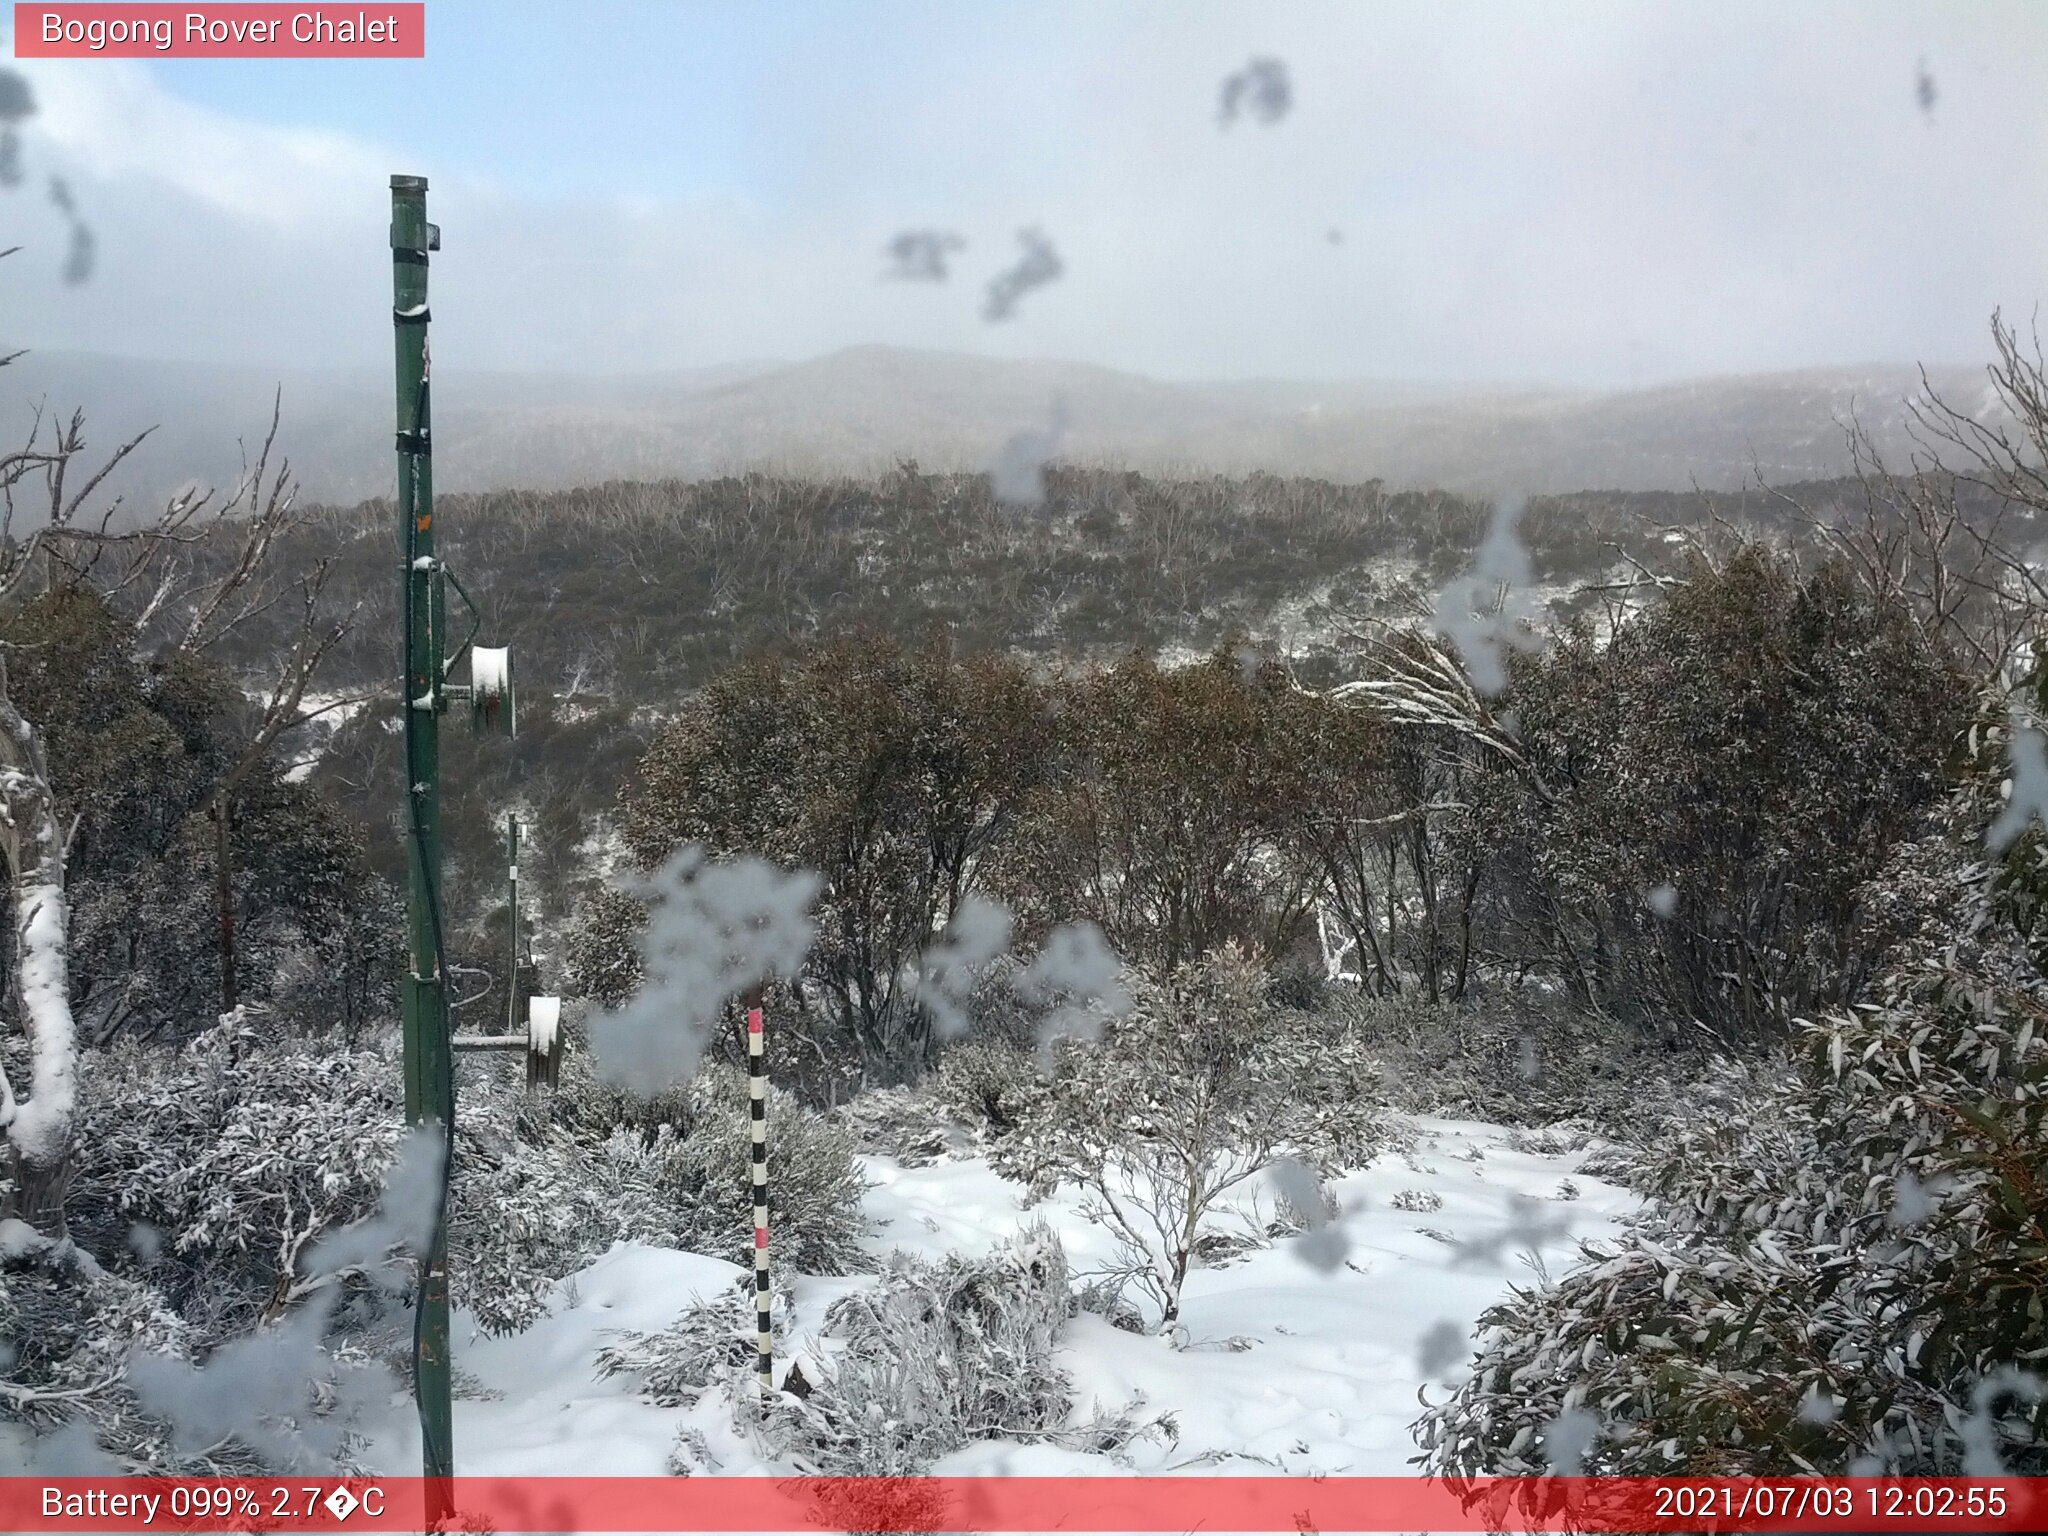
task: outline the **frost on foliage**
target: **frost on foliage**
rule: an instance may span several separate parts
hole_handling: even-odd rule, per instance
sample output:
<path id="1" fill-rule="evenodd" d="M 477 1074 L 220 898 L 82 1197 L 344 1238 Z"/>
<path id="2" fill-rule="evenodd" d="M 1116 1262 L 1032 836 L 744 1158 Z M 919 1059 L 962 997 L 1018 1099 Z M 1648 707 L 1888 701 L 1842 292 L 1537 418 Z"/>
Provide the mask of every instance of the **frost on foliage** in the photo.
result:
<path id="1" fill-rule="evenodd" d="M 174 1455 L 207 1458 L 230 1446 L 247 1455 L 263 1470 L 349 1470 L 361 1414 L 391 1397 L 392 1373 L 360 1347 L 335 1332 L 344 1289 L 330 1280 L 359 1275 L 389 1284 L 389 1261 L 399 1254 L 420 1255 L 431 1236 L 440 1199 L 444 1149 L 441 1138 L 421 1129 L 409 1134 L 391 1165 L 371 1214 L 319 1237 L 305 1257 L 305 1281 L 276 1295 L 257 1328 L 226 1339 L 200 1359 L 136 1345 L 127 1363 L 126 1381 L 143 1411 L 170 1426 Z"/>
<path id="2" fill-rule="evenodd" d="M 933 229 L 901 231 L 893 237 L 885 248 L 885 253 L 891 264 L 884 279 L 932 282 L 942 282 L 947 279 L 949 256 L 965 247 L 965 239 L 955 232 Z"/>
<path id="3" fill-rule="evenodd" d="M 1063 275 L 1064 266 L 1052 242 L 1036 227 L 1019 230 L 1017 236 L 1022 252 L 1017 261 L 990 281 L 985 296 L 982 313 L 985 320 L 996 322 L 1012 318 L 1023 296 L 1034 289 L 1053 283 Z"/>
<path id="4" fill-rule="evenodd" d="M 144 1411 L 174 1426 L 174 1447 L 184 1455 L 200 1455 L 227 1442 L 244 1447 L 267 1470 L 326 1470 L 341 1461 L 355 1414 L 389 1395 L 393 1383 L 387 1373 L 363 1360 L 341 1360 L 327 1348 L 328 1307 L 323 1300 L 255 1333 L 227 1342 L 201 1363 L 140 1351 L 129 1364 L 128 1379 Z"/>
<path id="5" fill-rule="evenodd" d="M 308 1276 L 316 1280 L 348 1273 L 366 1273 L 387 1284 L 408 1284 L 409 1279 L 395 1275 L 393 1261 L 400 1257 L 416 1258 L 427 1250 L 438 1222 L 446 1163 L 446 1135 L 433 1126 L 409 1129 L 386 1178 L 383 1193 L 374 1214 L 316 1239 L 304 1264 Z"/>
<path id="6" fill-rule="evenodd" d="M 1482 694 L 1497 694 L 1507 685 L 1506 654 L 1511 648 L 1532 648 L 1536 638 L 1530 622 L 1538 616 L 1531 594 L 1534 584 L 1533 563 L 1515 528 L 1523 506 L 1517 499 L 1497 502 L 1487 533 L 1466 576 L 1447 585 L 1437 598 L 1433 618 L 1438 629 L 1452 640 L 1475 686 Z"/>
<path id="7" fill-rule="evenodd" d="M 1073 1385 L 1055 1360 L 1061 1334 L 1074 1306 L 1065 1253 L 1051 1228 L 1036 1223 L 984 1258 L 947 1257 L 937 1262 L 896 1255 L 873 1286 L 840 1299 L 827 1314 L 817 1365 L 823 1377 L 804 1398 L 780 1395 L 768 1405 L 764 1422 L 775 1448 L 802 1473 L 836 1477 L 890 1477 L 927 1473 L 938 1459 L 975 1440 L 996 1436 L 1101 1452 L 1125 1445 L 1137 1430 L 1126 1414 L 1075 1422 Z"/>
<path id="8" fill-rule="evenodd" d="M 648 903 L 648 921 L 639 938 L 643 974 L 637 991 L 621 1004 L 592 1013 L 587 1025 L 592 1054 L 606 1079 L 653 1093 L 690 1078 L 730 998 L 775 976 L 795 976 L 816 932 L 809 910 L 821 883 L 812 872 L 789 874 L 756 857 L 709 864 L 700 846 L 683 847 L 651 875 L 637 880 L 633 891 Z"/>
<path id="9" fill-rule="evenodd" d="M 758 1318 L 754 1277 L 748 1273 L 710 1299 L 696 1298 L 667 1328 L 649 1333 L 626 1332 L 598 1351 L 596 1361 L 600 1377 L 633 1377 L 643 1397 L 663 1407 L 690 1405 L 712 1387 L 752 1373 L 757 1358 Z M 786 1358 L 789 1295 L 780 1289 L 771 1295 L 771 1336 L 778 1358 Z"/>
<path id="10" fill-rule="evenodd" d="M 143 1413 L 125 1379 L 131 1346 L 188 1357 L 202 1341 L 148 1284 L 108 1272 L 71 1242 L 55 1242 L 17 1222 L 0 1224 L 0 1346 L 6 1360 L 0 1391 L 0 1447 L 17 1450 L 21 1469 L 55 1476 L 139 1469 L 201 1473 L 219 1469 L 220 1459 L 178 1457 L 172 1452 L 167 1425 Z"/>
<path id="11" fill-rule="evenodd" d="M 111 1257 L 126 1248 L 138 1223 L 156 1234 L 140 1270 L 182 1310 L 225 1335 L 337 1283 L 351 1261 L 343 1248 L 329 1247 L 318 1264 L 312 1257 L 330 1235 L 378 1210 L 404 1134 L 395 1063 L 384 1053 L 309 1043 L 255 1044 L 237 1039 L 232 1019 L 173 1054 L 128 1044 L 87 1056 L 71 1210 L 73 1230 L 92 1251 Z"/>
<path id="12" fill-rule="evenodd" d="M 1274 125 L 1286 116 L 1292 105 L 1292 89 L 1285 61 L 1270 57 L 1253 57 L 1245 67 L 1227 76 L 1221 86 L 1218 116 L 1220 126 L 1229 127 L 1242 113 L 1265 125 Z"/>
<path id="13" fill-rule="evenodd" d="M 1993 796 L 1973 787 L 1952 798 L 1920 843 L 1900 850 L 1877 879 L 1926 919 L 1899 939 L 1861 1007 L 1803 1025 L 1796 1060 L 1785 1065 L 1726 1063 L 1694 1090 L 1695 1111 L 1668 1124 L 1649 1183 L 1656 1199 L 1614 1246 L 1590 1250 L 1556 1283 L 1522 1293 L 1482 1318 L 1474 1375 L 1417 1425 L 1427 1467 L 1450 1475 L 1540 1471 L 1530 1447 L 1568 1409 L 1596 1414 L 1602 1427 L 1584 1470 L 1594 1475 L 1951 1474 L 2001 1464 L 2014 1473 L 2048 1472 L 2048 1403 L 2020 1373 L 2041 1345 L 2038 1297 L 2048 1290 L 2048 1249 L 2040 1205 L 2023 1194 L 2048 1155 L 2048 981 L 2012 915 L 2020 905 L 1977 856 Z"/>
<path id="14" fill-rule="evenodd" d="M 537 1103 L 520 1088 L 496 1078 L 465 1089 L 449 1218 L 453 1299 L 470 1310 L 478 1327 L 490 1335 L 519 1331 L 544 1317 L 555 1303 L 558 1282 L 603 1254 L 616 1241 L 677 1243 L 681 1236 L 675 1207 L 661 1192 L 663 1161 L 675 1145 L 672 1131 L 649 1136 L 591 1105 L 593 1097 L 610 1093 L 597 1088 L 581 1052 L 565 1060 L 561 1089 L 551 1102 Z"/>
<path id="15" fill-rule="evenodd" d="M 99 1442 L 134 1469 L 199 1473 L 331 1466 L 348 1460 L 355 1410 L 391 1386 L 341 1324 L 364 1321 L 384 1307 L 374 1291 L 399 1288 L 409 1275 L 393 1262 L 425 1239 L 438 1200 L 441 1142 L 430 1135 L 406 1141 L 394 1100 L 395 1064 L 384 1053 L 240 1038 L 233 1018 L 173 1054 L 129 1045 L 87 1058 L 79 1151 L 70 1203 L 75 1233 L 122 1273 L 110 1273 L 75 1249 L 43 1249 L 0 1285 L 0 1310 L 34 1308 L 21 1327 L 30 1379 L 59 1389 Z M 0 1335 L 14 1335 L 14 1319 L 0 1316 Z"/>
<path id="16" fill-rule="evenodd" d="M 769 1200 L 777 1263 L 808 1274 L 839 1274 L 861 1254 L 866 1228 L 863 1201 L 866 1185 L 851 1137 L 842 1125 L 812 1112 L 771 1084 L 768 1113 L 772 1129 L 768 1141 Z M 686 1248 L 751 1266 L 754 1232 L 747 1170 L 751 1158 L 747 1082 L 739 1069 L 720 1064 L 708 1069 L 688 1091 L 687 1130 L 659 1162 L 657 1189 L 673 1211 Z"/>
<path id="17" fill-rule="evenodd" d="M 466 1087 L 451 1211 L 452 1292 L 486 1334 L 507 1334 L 529 1327 L 558 1305 L 561 1281 L 623 1241 L 656 1244 L 752 1264 L 747 1083 L 743 1072 L 722 1063 L 711 1064 L 688 1083 L 651 1096 L 602 1082 L 584 1052 L 570 1052 L 558 1091 L 537 1099 L 502 1074 Z M 772 1222 L 778 1260 L 807 1273 L 837 1273 L 861 1249 L 864 1184 L 849 1133 L 771 1086 L 769 1160 Z"/>
<path id="18" fill-rule="evenodd" d="M 1023 1122 L 994 1159 L 1001 1170 L 1024 1178 L 1039 1195 L 1066 1181 L 1084 1191 L 1086 1212 L 1111 1232 L 1118 1250 L 1105 1276 L 1148 1296 L 1166 1330 L 1177 1323 L 1182 1289 L 1201 1242 L 1226 1217 L 1226 1197 L 1266 1167 L 1284 1144 L 1304 1157 L 1316 1156 L 1313 1095 L 1283 1063 L 1284 1036 L 1257 969 L 1233 946 L 1183 965 L 1162 981 L 1141 983 L 1134 1009 L 1093 1047 L 1069 1042 L 1054 1054 L 1055 1082 L 1031 1100 Z"/>

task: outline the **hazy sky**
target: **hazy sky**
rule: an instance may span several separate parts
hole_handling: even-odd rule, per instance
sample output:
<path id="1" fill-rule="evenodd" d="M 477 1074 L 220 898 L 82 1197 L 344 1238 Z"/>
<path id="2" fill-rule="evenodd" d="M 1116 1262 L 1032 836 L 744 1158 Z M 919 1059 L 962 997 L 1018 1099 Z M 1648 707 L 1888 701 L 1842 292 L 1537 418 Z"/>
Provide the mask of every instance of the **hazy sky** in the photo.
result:
<path id="1" fill-rule="evenodd" d="M 426 173 L 446 246 L 433 271 L 436 360 L 479 368 L 654 369 L 816 353 L 863 341 L 1081 359 L 1170 377 L 1323 376 L 1545 380 L 1597 385 L 1830 363 L 1981 360 L 1989 310 L 2031 311 L 2048 287 L 2048 9 L 2022 4 L 1214 4 L 993 0 L 535 5 L 430 0 L 425 62 L 20 61 L 41 105 L 21 146 L 31 182 L 0 196 L 0 243 L 27 247 L 0 267 L 0 344 L 234 360 L 267 370 L 388 358 L 387 176 Z M 982 318 L 983 291 L 1029 225 L 1045 231 L 1065 269 L 1000 323 Z M 1221 82 L 1257 55 L 1286 62 L 1294 108 L 1278 123 L 1217 123 Z M 964 235 L 946 284 L 882 280 L 886 242 L 912 227 Z M 97 238 L 97 276 L 80 288 L 59 281 L 66 227 L 41 190 L 51 171 L 67 176 Z"/>

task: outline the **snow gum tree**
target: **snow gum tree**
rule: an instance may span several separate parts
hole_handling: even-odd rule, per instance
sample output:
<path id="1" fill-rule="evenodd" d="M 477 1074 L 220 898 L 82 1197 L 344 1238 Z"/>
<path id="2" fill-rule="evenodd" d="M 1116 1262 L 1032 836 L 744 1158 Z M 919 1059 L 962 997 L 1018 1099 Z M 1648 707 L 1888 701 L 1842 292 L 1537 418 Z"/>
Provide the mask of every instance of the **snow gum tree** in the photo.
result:
<path id="1" fill-rule="evenodd" d="M 1158 1308 L 1161 1330 L 1171 1334 L 1179 1322 L 1182 1291 L 1201 1237 L 1222 1213 L 1225 1199 L 1266 1166 L 1289 1132 L 1289 1076 L 1273 1058 L 1279 1035 L 1275 1011 L 1263 998 L 1260 972 L 1240 949 L 1229 945 L 1138 986 L 1137 1007 L 1095 1047 L 1070 1049 L 1060 1083 L 1028 1115 L 1017 1152 L 1040 1192 L 1069 1181 L 1086 1192 L 1087 1208 L 1119 1241 L 1119 1257 L 1109 1279 L 1138 1288 Z"/>
<path id="2" fill-rule="evenodd" d="M 109 480 L 149 434 L 138 433 L 93 465 L 88 459 L 84 415 L 52 418 L 37 409 L 21 448 L 0 454 L 0 849 L 7 861 L 12 927 L 9 1010 L 26 1037 L 26 1079 L 19 1083 L 0 1069 L 0 1117 L 13 1167 L 4 1210 L 49 1236 L 65 1235 L 64 1199 L 72 1161 L 82 1031 L 75 1015 L 67 868 L 75 831 L 88 811 L 59 799 L 50 759 L 48 722 L 26 711 L 7 666 L 10 651 L 35 657 L 40 644 L 23 640 L 24 628 L 83 609 L 119 610 L 133 643 L 184 616 L 183 634 L 171 648 L 197 648 L 267 603 L 250 587 L 291 504 L 288 490 L 261 499 L 269 442 L 254 474 L 217 502 L 210 492 L 184 492 L 151 516 L 124 517 L 121 497 L 102 493 Z M 203 512 L 219 533 L 231 526 L 242 534 L 241 555 L 223 575 L 189 581 L 165 558 L 173 548 L 198 540 Z M 307 678 L 332 640 L 310 622 L 315 581 L 308 584 L 306 637 L 291 655 L 267 717 L 295 717 Z M 73 691 L 93 684 L 74 677 L 43 681 Z M 275 738 L 257 732 L 259 750 Z"/>
<path id="3" fill-rule="evenodd" d="M 1050 722 L 1046 699 L 1021 667 L 995 658 L 955 658 L 943 643 L 912 650 L 884 640 L 845 640 L 739 666 L 715 680 L 658 733 L 626 797 L 624 834 L 636 860 L 651 870 L 683 843 L 699 843 L 716 856 L 748 853 L 819 874 L 818 936 L 807 957 L 801 988 L 852 1046 L 870 1083 L 919 1076 L 933 1051 L 932 1019 L 915 994 L 916 962 L 968 900 L 988 890 L 993 866 L 1030 793 L 1045 777 Z M 581 951 L 581 974 L 607 975 L 601 942 Z"/>
<path id="4" fill-rule="evenodd" d="M 65 837 L 57 822 L 42 743 L 33 726 L 19 714 L 7 692 L 4 656 L 0 656 L 0 850 L 4 850 L 14 897 L 15 993 L 31 1049 L 28 1095 L 23 1099 L 0 1069 L 0 1109 L 14 1163 L 9 1213 L 48 1235 L 64 1236 L 64 1191 L 71 1159 L 78 1045 L 69 997 L 68 910 L 64 889 Z"/>

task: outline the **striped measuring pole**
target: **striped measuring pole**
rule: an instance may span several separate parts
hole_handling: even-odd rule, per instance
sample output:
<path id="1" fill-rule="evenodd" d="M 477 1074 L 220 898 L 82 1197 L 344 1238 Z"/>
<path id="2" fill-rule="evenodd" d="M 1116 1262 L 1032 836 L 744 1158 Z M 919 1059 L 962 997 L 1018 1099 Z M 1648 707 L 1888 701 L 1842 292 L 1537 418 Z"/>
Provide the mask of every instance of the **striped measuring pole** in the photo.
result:
<path id="1" fill-rule="evenodd" d="M 751 1151 L 751 1181 L 754 1221 L 754 1254 L 757 1326 L 757 1378 L 763 1394 L 773 1392 L 767 1156 L 766 1132 L 767 1088 L 763 996 L 758 988 L 746 997 L 747 1010 Z"/>

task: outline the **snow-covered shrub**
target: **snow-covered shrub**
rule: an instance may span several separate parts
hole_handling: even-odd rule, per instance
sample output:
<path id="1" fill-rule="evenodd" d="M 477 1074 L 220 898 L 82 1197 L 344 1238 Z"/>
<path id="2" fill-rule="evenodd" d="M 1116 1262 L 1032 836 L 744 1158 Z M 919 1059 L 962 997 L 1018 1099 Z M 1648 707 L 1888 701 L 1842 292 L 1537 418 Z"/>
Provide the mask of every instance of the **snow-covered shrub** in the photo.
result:
<path id="1" fill-rule="evenodd" d="M 2012 905 L 1975 854 L 1990 797 L 1964 793 L 1931 836 L 1946 841 L 1948 857 L 1930 862 L 1924 845 L 1889 866 L 1902 880 L 1932 881 L 1865 1005 L 1804 1026 L 1798 1058 L 1779 1065 L 1722 1065 L 1691 1116 L 1675 1123 L 1654 1183 L 1659 1199 L 1614 1249 L 1597 1251 L 1555 1285 L 1519 1295 L 1484 1318 L 1473 1377 L 1419 1425 L 1429 1467 L 1449 1474 L 1541 1471 L 1544 1429 L 1567 1413 L 1591 1414 L 1598 1426 L 1581 1464 L 1587 1473 L 1726 1474 L 1799 1471 L 1921 1474 L 2048 1471 L 2048 1398 L 2015 1371 L 2043 1369 L 2041 1296 L 2048 1293 L 2048 1208 L 2038 1185 L 2048 1148 L 2048 981 L 2011 918 Z"/>
<path id="2" fill-rule="evenodd" d="M 1071 1383 L 1054 1359 L 1060 1334 L 1074 1306 L 1064 1251 L 1052 1229 L 1036 1223 L 984 1259 L 948 1256 L 935 1262 L 898 1255 L 885 1267 L 876 1286 L 842 1298 L 827 1314 L 826 1338 L 837 1345 L 826 1376 L 804 1397 L 780 1395 L 767 1408 L 767 1423 L 799 1470 L 821 1476 L 892 1477 L 926 1472 L 937 1459 L 979 1438 L 1048 1440 L 1092 1450 L 1112 1449 L 1128 1441 L 1137 1429 L 1126 1414 L 1078 1425 L 1068 1423 L 1074 1406 Z"/>
<path id="3" fill-rule="evenodd" d="M 1842 559 L 1805 563 L 1763 540 L 1748 540 L 1712 560 L 1699 552 L 1657 598 L 1600 627 L 1584 615 L 1560 627 L 1540 657 L 1512 656 L 1503 708 L 1515 712 L 1514 742 L 1469 797 L 1488 853 L 1480 917 L 1488 944 L 1550 976 L 1576 999 L 1638 1023 L 1705 1043 L 1784 1044 L 1793 1020 L 1856 1000 L 1872 956 L 1854 942 L 1864 889 L 1944 788 L 1948 760 L 1971 704 L 1968 686 L 1892 590 L 1877 598 Z"/>
<path id="4" fill-rule="evenodd" d="M 829 1112 L 829 1121 L 844 1127 L 858 1149 L 890 1156 L 907 1167 L 923 1166 L 944 1158 L 951 1149 L 956 1134 L 944 1110 L 925 1095 L 901 1086 L 862 1091 Z"/>
<path id="5" fill-rule="evenodd" d="M 471 1095 L 460 1117 L 449 1216 L 453 1299 L 471 1308 L 480 1327 L 494 1335 L 519 1331 L 547 1314 L 555 1282 L 593 1261 L 618 1241 L 677 1242 L 677 1214 L 660 1189 L 665 1157 L 673 1148 L 673 1135 L 664 1127 L 651 1144 L 629 1127 L 581 1135 L 548 1120 L 518 1086 L 497 1086 Z"/>
<path id="6" fill-rule="evenodd" d="M 152 1286 L 110 1273 L 72 1242 L 53 1242 L 12 1221 L 0 1223 L 0 1412 L 0 1426 L 43 1435 L 67 1425 L 139 1470 L 192 1475 L 254 1468 L 234 1457 L 186 1459 L 173 1454 L 168 1426 L 142 1413 L 124 1382 L 130 1352 L 136 1348 L 187 1359 L 201 1341 Z"/>
<path id="7" fill-rule="evenodd" d="M 560 1091 L 536 1097 L 508 1089 L 503 1117 L 518 1126 L 519 1147 L 505 1176 L 532 1192 L 514 1197 L 533 1204 L 533 1220 L 560 1237 L 556 1260 L 528 1274 L 537 1306 L 549 1279 L 569 1272 L 620 1239 L 652 1241 L 752 1265 L 753 1223 L 750 1184 L 751 1142 L 746 1075 L 723 1062 L 705 1066 L 691 1082 L 645 1097 L 599 1080 L 579 1052 L 564 1057 Z M 863 1181 L 848 1129 L 770 1085 L 768 1162 L 776 1260 L 810 1273 L 843 1273 L 864 1232 Z M 573 1217 L 555 1215 L 543 1190 L 547 1179 L 579 1180 Z M 488 1207 L 478 1206 L 480 1222 L 488 1220 Z"/>
<path id="8" fill-rule="evenodd" d="M 251 1018 L 238 1012 L 175 1052 L 126 1043 L 84 1058 L 79 1145 L 71 1203 L 71 1229 L 87 1250 L 128 1268 L 154 1284 L 209 1339 L 218 1339 L 285 1310 L 343 1277 L 309 1273 L 306 1262 L 322 1235 L 374 1212 L 403 1135 L 398 1063 L 385 1051 L 293 1040 L 264 1040 Z M 147 1235 L 138 1250 L 130 1242 L 135 1229 Z"/>
<path id="9" fill-rule="evenodd" d="M 963 1041 L 947 1049 L 920 1088 L 940 1109 L 985 1141 L 997 1141 L 1016 1130 L 1045 1091 L 1034 1053 L 1024 1044 L 994 1034 Z"/>
<path id="10" fill-rule="evenodd" d="M 1290 1008 L 1277 1008 L 1261 1017 L 1261 1025 L 1270 1033 L 1261 1050 L 1261 1071 L 1281 1076 L 1292 1085 L 1281 1108 L 1283 1139 L 1293 1153 L 1326 1176 L 1368 1165 L 1405 1136 L 1389 1114 L 1386 1075 L 1379 1057 L 1369 1042 L 1348 1031 L 1329 1027 L 1326 1017 Z"/>
<path id="11" fill-rule="evenodd" d="M 569 978 L 575 994 L 605 1007 L 616 1007 L 632 995 L 642 981 L 643 965 L 638 939 L 647 917 L 644 905 L 625 892 L 606 884 L 588 894 L 576 921 L 570 927 L 566 941 Z"/>
<path id="12" fill-rule="evenodd" d="M 862 1203 L 866 1183 L 855 1160 L 856 1150 L 850 1132 L 770 1085 L 768 1100 L 768 1183 L 776 1261 L 808 1274 L 843 1274 L 857 1257 L 865 1225 Z M 751 1140 L 747 1078 L 740 1070 L 719 1063 L 703 1071 L 689 1089 L 687 1126 L 660 1155 L 657 1187 L 673 1216 L 683 1248 L 751 1265 L 754 1233 L 750 1187 Z"/>
<path id="13" fill-rule="evenodd" d="M 661 1406 L 689 1405 L 720 1380 L 755 1367 L 758 1344 L 755 1278 L 749 1273 L 711 1299 L 696 1301 L 665 1329 L 648 1333 L 627 1333 L 597 1352 L 599 1375 L 637 1377 L 642 1395 Z M 779 1351 L 786 1340 L 787 1292 L 771 1292 L 771 1336 Z"/>
<path id="14" fill-rule="evenodd" d="M 1040 1194 L 1066 1181 L 1086 1191 L 1088 1212 L 1118 1238 L 1117 1275 L 1152 1299 L 1167 1330 L 1177 1323 L 1181 1290 L 1200 1239 L 1223 1212 L 1225 1198 L 1265 1166 L 1300 1121 L 1296 1084 L 1277 1048 L 1281 1030 L 1257 969 L 1232 946 L 1182 966 L 1161 982 L 1141 981 L 1135 987 L 1136 1007 L 1093 1046 L 1073 1045 L 1056 1056 L 1054 1084 L 1003 1150 Z"/>
<path id="15" fill-rule="evenodd" d="M 1381 1091 L 1393 1106 L 1409 1113 L 1480 1119 L 1507 1126 L 1538 1127 L 1575 1120 L 1618 1140 L 1642 1141 L 1683 1101 L 1685 1088 L 1704 1068 L 1704 1054 L 1667 1049 L 1638 1028 L 1553 1001 L 1508 994 L 1462 1005 L 1434 1004 L 1408 996 L 1380 997 L 1331 992 L 1318 1007 L 1316 1031 L 1367 1053 L 1380 1067 Z"/>

